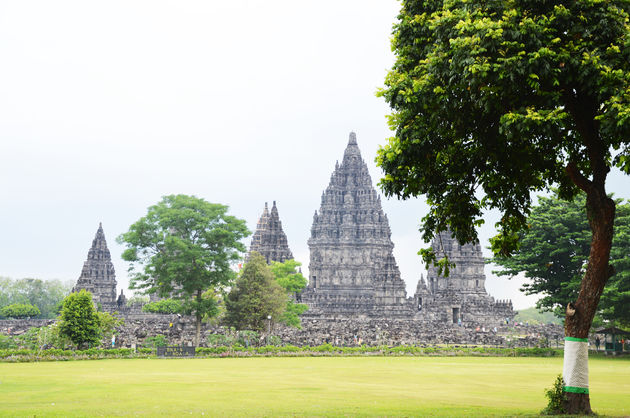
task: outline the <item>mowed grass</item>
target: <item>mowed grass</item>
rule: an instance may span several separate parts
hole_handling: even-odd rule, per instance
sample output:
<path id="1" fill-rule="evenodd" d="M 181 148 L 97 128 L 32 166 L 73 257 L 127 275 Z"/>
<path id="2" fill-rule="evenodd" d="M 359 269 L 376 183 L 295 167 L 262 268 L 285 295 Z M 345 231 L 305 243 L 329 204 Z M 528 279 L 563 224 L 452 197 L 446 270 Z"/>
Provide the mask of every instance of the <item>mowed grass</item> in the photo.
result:
<path id="1" fill-rule="evenodd" d="M 141 359 L 0 364 L 0 416 L 55 416 L 136 415 L 284 416 L 289 415 L 326 416 L 415 416 L 438 415 L 448 416 L 535 415 L 547 404 L 542 389 L 550 386 L 562 369 L 562 358 L 398 357 L 318 357 L 314 358 L 223 358 L 201 359 Z M 630 361 L 617 359 L 590 359 L 591 405 L 598 413 L 608 415 L 630 415 Z"/>

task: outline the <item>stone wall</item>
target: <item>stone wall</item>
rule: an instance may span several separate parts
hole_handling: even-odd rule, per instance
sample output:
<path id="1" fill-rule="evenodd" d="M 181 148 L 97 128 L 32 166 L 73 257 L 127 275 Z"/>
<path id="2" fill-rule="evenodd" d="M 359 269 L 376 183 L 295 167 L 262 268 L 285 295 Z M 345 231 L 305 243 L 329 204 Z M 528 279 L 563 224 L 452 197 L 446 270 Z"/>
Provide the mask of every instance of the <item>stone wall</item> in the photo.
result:
<path id="1" fill-rule="evenodd" d="M 545 337 L 554 347 L 556 343 L 563 344 L 564 335 L 562 327 L 557 325 L 505 325 L 495 328 L 470 327 L 445 324 L 426 323 L 405 319 L 367 319 L 302 319 L 302 330 L 275 324 L 271 333 L 281 338 L 283 343 L 301 346 L 307 345 L 314 346 L 326 343 L 340 346 L 373 345 L 410 345 L 465 344 L 499 346 L 535 346 Z M 195 329 L 194 318 L 176 315 L 142 314 L 126 316 L 124 325 L 117 330 L 116 347 L 141 347 L 147 338 L 159 335 L 165 335 L 171 345 L 194 345 Z M 39 327 L 51 324 L 55 320 L 1 320 L 0 325 L 0 333 L 18 335 L 33 327 Z M 209 334 L 226 334 L 227 328 L 203 323 L 201 337 L 201 346 L 206 345 Z"/>
<path id="2" fill-rule="evenodd" d="M 55 322 L 55 320 L 49 319 L 4 319 L 0 321 L 0 334 L 9 335 L 19 335 L 23 334 L 31 328 L 36 327 L 40 327 L 49 325 Z"/>

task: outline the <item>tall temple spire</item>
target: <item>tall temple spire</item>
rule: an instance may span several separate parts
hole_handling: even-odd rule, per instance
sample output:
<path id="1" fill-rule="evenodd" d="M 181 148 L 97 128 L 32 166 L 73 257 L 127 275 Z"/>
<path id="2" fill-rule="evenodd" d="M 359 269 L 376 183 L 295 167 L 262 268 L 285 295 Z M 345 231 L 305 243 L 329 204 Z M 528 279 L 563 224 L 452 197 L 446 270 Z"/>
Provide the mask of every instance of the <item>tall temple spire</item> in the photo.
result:
<path id="1" fill-rule="evenodd" d="M 84 264 L 81 273 L 74 290 L 79 290 L 84 289 L 92 293 L 94 302 L 102 305 L 111 304 L 115 304 L 117 299 L 115 271 L 107 245 L 102 225 L 100 222 L 97 231 L 91 247 L 88 252 L 87 259 Z"/>
<path id="2" fill-rule="evenodd" d="M 273 201 L 273 205 L 270 214 L 266 201 L 263 212 L 257 224 L 257 227 L 252 239 L 247 259 L 252 252 L 255 251 L 261 254 L 269 264 L 273 261 L 283 262 L 289 259 L 294 259 L 288 245 L 287 237 L 282 228 L 282 224 L 279 217 L 276 201 Z"/>
<path id="3" fill-rule="evenodd" d="M 410 306 L 406 299 L 405 284 L 401 278 L 392 250 L 391 231 L 365 163 L 361 156 L 355 134 L 351 133 L 341 164 L 335 166 L 330 182 L 323 195 L 321 206 L 314 219 L 308 244 L 310 249 L 309 284 L 302 298 L 310 307 L 306 315 L 355 315 L 408 314 Z"/>

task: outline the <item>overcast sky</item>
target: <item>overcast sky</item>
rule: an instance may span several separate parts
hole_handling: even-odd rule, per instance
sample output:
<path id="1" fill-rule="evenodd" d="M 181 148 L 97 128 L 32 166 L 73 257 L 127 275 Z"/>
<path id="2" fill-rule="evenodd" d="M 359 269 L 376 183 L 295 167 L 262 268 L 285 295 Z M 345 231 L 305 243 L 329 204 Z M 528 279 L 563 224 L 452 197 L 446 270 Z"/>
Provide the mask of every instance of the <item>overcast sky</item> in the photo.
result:
<path id="1" fill-rule="evenodd" d="M 127 265 L 119 258 L 123 249 L 114 240 L 164 195 L 183 193 L 230 206 L 230 213 L 246 220 L 252 232 L 265 203 L 275 200 L 295 258 L 308 268 L 309 254 L 307 244 L 314 210 L 319 209 L 321 193 L 327 186 L 336 160 L 341 160 L 350 131 L 354 131 L 375 184 L 382 174 L 373 162 L 379 144 L 392 134 L 386 125 L 387 104 L 375 95 L 394 59 L 388 42 L 400 5 L 395 1 L 189 1 L 98 1 L 0 1 L 0 254 L 0 276 L 77 280 L 99 222 L 103 223 L 120 287 L 127 289 Z M 424 269 L 417 253 L 422 244 L 417 228 L 427 209 L 422 200 L 402 201 L 383 199 L 384 211 L 389 215 L 396 258 L 410 293 Z M 489 293 L 499 299 L 513 299 L 516 309 L 534 305 L 536 298 L 521 295 L 518 281 L 493 278 L 487 266 Z M 620 197 L 630 197 L 626 179 L 614 172 L 610 189 Z M 488 214 L 486 225 L 480 232 L 483 247 L 494 233 L 495 214 Z"/>

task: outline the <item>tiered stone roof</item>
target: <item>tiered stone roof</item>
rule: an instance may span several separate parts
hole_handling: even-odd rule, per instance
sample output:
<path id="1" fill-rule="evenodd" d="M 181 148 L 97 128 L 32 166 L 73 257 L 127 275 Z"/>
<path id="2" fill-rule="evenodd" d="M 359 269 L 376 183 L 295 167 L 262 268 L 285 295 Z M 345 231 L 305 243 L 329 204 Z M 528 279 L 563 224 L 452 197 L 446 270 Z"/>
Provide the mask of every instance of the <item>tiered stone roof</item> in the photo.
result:
<path id="1" fill-rule="evenodd" d="M 480 243 L 460 245 L 450 232 L 442 232 L 435 237 L 431 245 L 437 255 L 438 259 L 447 256 L 450 262 L 455 263 L 455 267 L 451 267 L 447 278 L 439 275 L 436 267 L 428 266 L 426 285 L 422 277 L 419 281 L 415 297 L 421 316 L 431 321 L 460 323 L 494 324 L 512 318 L 514 314 L 511 301 L 496 301 L 486 292 L 485 285 L 484 260 Z"/>
<path id="2" fill-rule="evenodd" d="M 73 291 L 77 291 L 84 289 L 92 293 L 94 302 L 104 305 L 108 304 L 113 305 L 117 302 L 115 270 L 111 260 L 111 256 L 109 252 L 101 223 L 99 223 L 99 227 L 93 240 L 91 248 L 89 249 L 87 259 L 84 264 L 79 278 Z"/>
<path id="3" fill-rule="evenodd" d="M 366 316 L 395 315 L 404 311 L 407 316 L 410 312 L 410 304 L 406 299 L 405 284 L 402 279 L 392 251 L 394 246 L 390 238 L 391 233 L 387 217 L 382 210 L 380 199 L 373 186 L 366 164 L 361 156 L 355 133 L 351 133 L 341 164 L 337 163 L 329 184 L 322 196 L 319 212 L 315 211 L 309 244 L 310 249 L 309 284 L 301 299 L 310 306 L 307 315 L 334 316 Z"/>
<path id="4" fill-rule="evenodd" d="M 283 262 L 293 258 L 292 252 L 290 251 L 287 238 L 282 228 L 282 224 L 280 220 L 275 200 L 270 213 L 266 201 L 264 210 L 257 224 L 256 230 L 253 236 L 248 255 L 255 251 L 261 254 L 269 265 L 272 261 Z"/>

